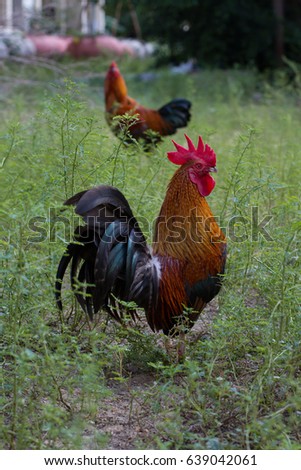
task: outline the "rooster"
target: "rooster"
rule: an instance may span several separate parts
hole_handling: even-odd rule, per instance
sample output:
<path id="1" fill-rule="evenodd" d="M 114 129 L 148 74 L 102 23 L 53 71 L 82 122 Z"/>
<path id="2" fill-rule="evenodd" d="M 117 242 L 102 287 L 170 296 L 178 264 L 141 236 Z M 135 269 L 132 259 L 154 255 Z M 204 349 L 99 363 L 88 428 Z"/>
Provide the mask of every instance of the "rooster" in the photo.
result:
<path id="1" fill-rule="evenodd" d="M 152 138 L 155 142 L 160 140 L 162 136 L 174 134 L 178 128 L 185 127 L 190 119 L 190 112 L 191 104 L 188 100 L 179 98 L 171 101 L 158 110 L 149 109 L 141 105 L 134 99 L 128 96 L 127 87 L 125 81 L 120 72 L 116 63 L 112 62 L 107 73 L 104 86 L 106 118 L 113 131 L 118 135 L 120 129 L 112 119 L 117 116 L 122 116 L 126 114 L 132 115 L 136 115 L 138 120 L 131 123 L 128 130 L 131 136 L 136 139 L 142 138 L 148 141 L 150 138 L 149 131 L 153 131 L 157 133 L 157 137 Z"/>
<path id="2" fill-rule="evenodd" d="M 203 309 L 218 293 L 221 287 L 226 259 L 226 242 L 225 237 L 213 216 L 206 199 L 216 184 L 210 173 L 216 171 L 216 154 L 200 137 L 196 148 L 191 139 L 185 135 L 188 149 L 174 142 L 176 150 L 167 153 L 170 162 L 180 166 L 173 176 L 168 186 L 165 198 L 156 222 L 152 247 L 149 246 L 125 197 L 117 188 L 104 185 L 80 192 L 66 201 L 64 205 L 74 205 L 76 213 L 84 219 L 86 224 L 75 229 L 75 241 L 69 244 L 58 266 L 55 289 L 58 308 L 62 310 L 61 288 L 66 269 L 70 265 L 71 286 L 81 307 L 92 320 L 93 314 L 104 308 L 117 320 L 122 322 L 125 302 L 134 302 L 139 308 L 144 309 L 148 323 L 153 331 L 163 331 L 167 336 L 191 327 Z M 136 310 L 131 308 L 130 313 L 135 318 Z"/>

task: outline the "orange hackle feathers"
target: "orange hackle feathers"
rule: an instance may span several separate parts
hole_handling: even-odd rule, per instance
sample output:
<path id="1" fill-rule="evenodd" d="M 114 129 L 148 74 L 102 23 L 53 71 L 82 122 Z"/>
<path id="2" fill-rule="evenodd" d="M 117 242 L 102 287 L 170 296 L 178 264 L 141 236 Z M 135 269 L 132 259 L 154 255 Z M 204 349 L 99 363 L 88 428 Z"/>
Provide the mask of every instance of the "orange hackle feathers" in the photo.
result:
<path id="1" fill-rule="evenodd" d="M 159 304 L 157 308 L 161 309 L 164 321 L 158 316 L 154 325 L 154 329 L 161 329 L 166 322 L 172 325 L 175 309 L 173 305 L 177 305 L 177 311 L 183 309 L 183 305 L 189 305 L 187 293 L 183 288 L 186 284 L 192 285 L 211 276 L 215 276 L 222 272 L 225 261 L 225 237 L 215 219 L 205 198 L 199 193 L 197 185 L 192 184 L 188 170 L 192 160 L 188 161 L 178 169 L 169 183 L 165 199 L 156 223 L 153 247 L 153 253 L 162 261 L 160 291 L 163 295 L 159 295 Z M 197 310 L 201 311 L 200 304 L 205 306 L 206 302 L 201 300 Z M 170 260 L 177 260 L 170 270 Z M 175 289 L 175 285 L 183 287 Z M 173 281 L 170 283 L 170 275 Z"/>

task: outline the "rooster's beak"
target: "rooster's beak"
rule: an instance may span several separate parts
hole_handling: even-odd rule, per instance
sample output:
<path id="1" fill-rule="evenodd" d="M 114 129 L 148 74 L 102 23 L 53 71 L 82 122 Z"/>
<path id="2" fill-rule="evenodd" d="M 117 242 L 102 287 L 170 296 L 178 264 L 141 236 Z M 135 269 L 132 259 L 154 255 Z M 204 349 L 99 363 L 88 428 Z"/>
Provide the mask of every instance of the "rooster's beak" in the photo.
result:
<path id="1" fill-rule="evenodd" d="M 217 172 L 217 168 L 215 167 L 210 167 L 208 171 L 211 172 L 217 173 L 215 172 Z"/>

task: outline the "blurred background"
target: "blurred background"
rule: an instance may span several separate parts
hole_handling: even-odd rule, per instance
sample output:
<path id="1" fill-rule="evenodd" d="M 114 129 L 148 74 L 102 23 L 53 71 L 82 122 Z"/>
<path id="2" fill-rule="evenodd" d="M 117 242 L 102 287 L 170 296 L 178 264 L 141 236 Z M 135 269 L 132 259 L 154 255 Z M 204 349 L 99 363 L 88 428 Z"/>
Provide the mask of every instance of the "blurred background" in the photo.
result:
<path id="1" fill-rule="evenodd" d="M 0 59 L 15 55 L 33 55 L 87 57 L 111 53 L 117 55 L 147 56 L 154 53 L 158 64 L 169 63 L 186 68 L 200 66 L 206 66 L 224 68 L 236 66 L 253 66 L 260 70 L 273 69 L 282 65 L 284 57 L 297 62 L 300 60 L 301 46 L 301 0 L 214 0 L 188 0 L 175 2 L 171 0 L 163 0 L 151 3 L 145 0 L 0 0 Z"/>

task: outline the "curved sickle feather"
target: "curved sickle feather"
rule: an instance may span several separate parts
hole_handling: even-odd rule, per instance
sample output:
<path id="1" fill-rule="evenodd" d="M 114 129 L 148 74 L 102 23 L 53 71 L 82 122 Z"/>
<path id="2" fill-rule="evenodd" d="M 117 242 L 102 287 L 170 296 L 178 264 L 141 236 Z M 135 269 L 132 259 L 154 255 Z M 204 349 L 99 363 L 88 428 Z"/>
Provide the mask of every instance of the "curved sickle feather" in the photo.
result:
<path id="1" fill-rule="evenodd" d="M 56 296 L 58 308 L 62 309 L 61 290 L 64 276 L 69 265 L 71 285 L 75 295 L 82 309 L 89 314 L 90 318 L 103 307 L 107 309 L 115 319 L 120 320 L 120 316 L 114 308 L 115 301 L 112 301 L 112 295 L 117 295 L 123 301 L 134 301 L 139 307 L 146 308 L 155 302 L 158 294 L 159 279 L 156 265 L 153 261 L 150 250 L 126 199 L 118 189 L 108 186 L 101 186 L 82 192 L 71 197 L 65 204 L 74 204 L 76 212 L 84 218 L 86 225 L 75 230 L 75 242 L 69 244 L 66 251 L 59 264 L 56 283 Z"/>

